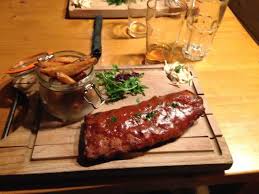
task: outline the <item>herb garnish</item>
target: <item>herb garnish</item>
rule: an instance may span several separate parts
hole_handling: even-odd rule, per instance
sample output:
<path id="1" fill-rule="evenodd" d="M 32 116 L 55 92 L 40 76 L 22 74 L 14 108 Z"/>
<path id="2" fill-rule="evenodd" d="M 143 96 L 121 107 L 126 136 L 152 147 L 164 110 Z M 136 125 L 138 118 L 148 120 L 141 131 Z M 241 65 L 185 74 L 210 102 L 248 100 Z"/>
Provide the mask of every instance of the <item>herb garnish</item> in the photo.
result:
<path id="1" fill-rule="evenodd" d="M 141 114 L 142 115 L 139 111 L 138 113 L 135 113 L 134 116 L 138 118 L 141 118 Z"/>
<path id="2" fill-rule="evenodd" d="M 106 0 L 109 5 L 115 4 L 116 5 L 122 5 L 120 4 L 125 3 L 128 1 L 124 0 Z M 135 1 L 132 0 L 135 4 L 137 1 L 138 0 L 133 0 Z M 143 0 L 141 0 L 141 1 L 142 1 Z"/>
<path id="3" fill-rule="evenodd" d="M 174 70 L 176 73 L 180 73 L 180 71 L 183 67 L 183 66 L 179 64 L 179 65 L 174 68 Z"/>
<path id="4" fill-rule="evenodd" d="M 106 0 L 109 5 L 116 4 L 114 5 L 119 5 L 123 3 L 126 3 L 126 0 Z"/>
<path id="5" fill-rule="evenodd" d="M 174 102 L 170 105 L 174 108 L 176 108 L 180 105 L 176 102 Z"/>
<path id="6" fill-rule="evenodd" d="M 114 116 L 111 117 L 111 122 L 113 122 L 113 123 L 117 121 L 117 118 Z"/>
<path id="7" fill-rule="evenodd" d="M 191 86 L 193 78 L 193 77 L 190 71 L 187 66 L 183 64 L 178 62 L 173 62 L 175 63 L 170 64 L 165 61 L 164 71 L 166 72 L 168 78 L 172 81 L 173 85 L 179 87 L 181 83 L 182 84 L 187 84 L 187 83 Z"/>
<path id="8" fill-rule="evenodd" d="M 156 112 L 154 111 L 147 113 L 145 118 L 148 120 L 150 120 L 155 116 Z"/>
<path id="9" fill-rule="evenodd" d="M 135 95 L 140 94 L 144 95 L 144 89 L 148 87 L 141 84 L 140 79 L 143 75 L 144 74 L 140 74 L 133 72 L 131 74 L 118 70 L 118 66 L 114 65 L 112 70 L 108 71 L 101 72 L 96 74 L 97 80 L 97 82 L 101 85 L 105 87 L 108 98 L 107 102 L 113 102 L 125 98 L 125 95 L 128 94 Z"/>

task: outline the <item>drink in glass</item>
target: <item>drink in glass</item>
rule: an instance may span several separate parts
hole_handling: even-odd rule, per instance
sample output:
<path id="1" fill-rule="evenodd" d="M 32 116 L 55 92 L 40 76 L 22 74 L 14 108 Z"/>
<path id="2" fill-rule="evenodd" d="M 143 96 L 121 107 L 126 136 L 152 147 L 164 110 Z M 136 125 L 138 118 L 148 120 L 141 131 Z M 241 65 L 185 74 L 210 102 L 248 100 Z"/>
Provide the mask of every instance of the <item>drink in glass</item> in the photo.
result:
<path id="1" fill-rule="evenodd" d="M 147 0 L 128 0 L 128 32 L 130 36 L 136 38 L 145 37 L 146 33 L 146 23 L 145 19 L 146 13 L 147 4 Z"/>
<path id="2" fill-rule="evenodd" d="M 182 26 L 186 12 L 187 8 L 185 1 L 181 0 L 148 0 L 147 5 L 147 11 L 146 20 L 147 26 L 146 49 L 146 63 L 150 64 L 159 63 L 163 63 L 164 61 L 171 62 L 173 57 L 172 52 L 177 42 Z"/>

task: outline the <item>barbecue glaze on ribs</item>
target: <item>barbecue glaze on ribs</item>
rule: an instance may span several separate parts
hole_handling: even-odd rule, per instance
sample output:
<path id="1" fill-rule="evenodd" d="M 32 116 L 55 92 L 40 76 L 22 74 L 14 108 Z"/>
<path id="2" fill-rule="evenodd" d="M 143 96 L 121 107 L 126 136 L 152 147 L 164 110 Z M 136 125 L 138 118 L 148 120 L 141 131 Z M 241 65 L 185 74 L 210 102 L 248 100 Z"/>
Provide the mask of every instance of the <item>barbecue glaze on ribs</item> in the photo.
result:
<path id="1" fill-rule="evenodd" d="M 85 118 L 85 126 L 82 130 L 81 134 L 82 136 L 81 146 L 79 157 L 85 161 L 94 161 L 100 159 L 110 160 L 126 153 L 150 147 L 163 142 L 180 137 L 204 112 L 203 102 L 202 98 L 186 90 L 176 93 L 172 93 L 164 96 L 156 97 L 156 96 L 148 100 L 135 105 L 128 106 L 104 112 L 88 115 Z"/>

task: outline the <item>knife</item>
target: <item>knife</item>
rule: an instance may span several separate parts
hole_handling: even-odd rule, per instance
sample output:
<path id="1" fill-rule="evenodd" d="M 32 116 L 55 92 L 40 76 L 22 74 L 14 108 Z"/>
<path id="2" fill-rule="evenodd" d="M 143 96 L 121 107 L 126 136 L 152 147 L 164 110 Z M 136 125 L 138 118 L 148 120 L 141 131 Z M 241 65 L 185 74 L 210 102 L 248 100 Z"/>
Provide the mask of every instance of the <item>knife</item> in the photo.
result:
<path id="1" fill-rule="evenodd" d="M 15 90 L 15 97 L 11 107 L 9 111 L 7 119 L 2 133 L 1 138 L 2 139 L 6 138 L 9 134 L 11 127 L 14 117 L 16 109 L 18 105 L 21 100 L 22 96 L 21 92 L 16 89 Z"/>
<path id="2" fill-rule="evenodd" d="M 92 39 L 92 43 L 91 54 L 92 56 L 97 58 L 98 59 L 99 59 L 102 53 L 101 37 L 102 25 L 102 20 L 103 20 L 102 16 L 96 16 L 94 23 L 94 29 Z"/>

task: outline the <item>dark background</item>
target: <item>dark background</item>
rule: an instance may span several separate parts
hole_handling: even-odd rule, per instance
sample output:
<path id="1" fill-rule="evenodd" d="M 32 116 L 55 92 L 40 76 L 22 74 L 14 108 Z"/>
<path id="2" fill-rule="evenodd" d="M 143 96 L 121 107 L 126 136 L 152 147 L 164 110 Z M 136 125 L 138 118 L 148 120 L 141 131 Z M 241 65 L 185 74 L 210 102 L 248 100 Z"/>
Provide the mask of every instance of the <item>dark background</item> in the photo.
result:
<path id="1" fill-rule="evenodd" d="M 250 34 L 257 43 L 258 45 L 259 43 L 259 0 L 230 0 L 229 5 L 230 8 L 239 20 Z"/>

